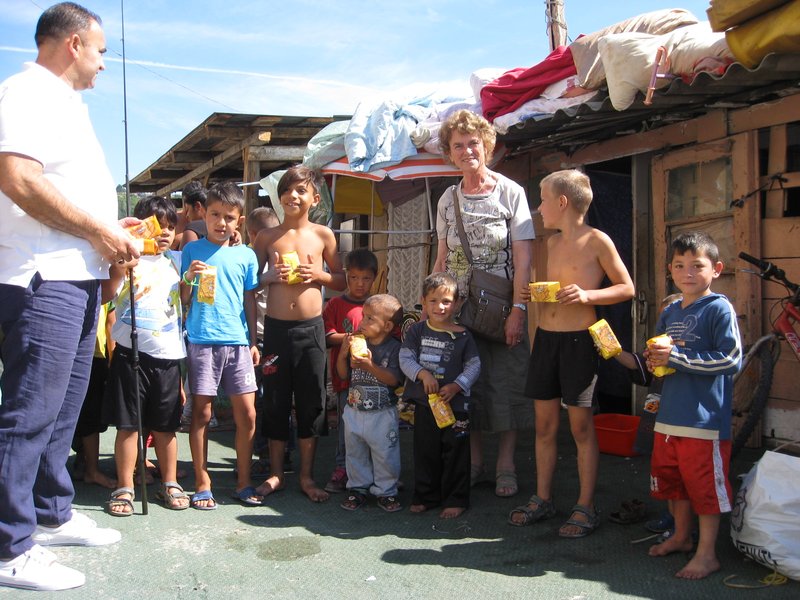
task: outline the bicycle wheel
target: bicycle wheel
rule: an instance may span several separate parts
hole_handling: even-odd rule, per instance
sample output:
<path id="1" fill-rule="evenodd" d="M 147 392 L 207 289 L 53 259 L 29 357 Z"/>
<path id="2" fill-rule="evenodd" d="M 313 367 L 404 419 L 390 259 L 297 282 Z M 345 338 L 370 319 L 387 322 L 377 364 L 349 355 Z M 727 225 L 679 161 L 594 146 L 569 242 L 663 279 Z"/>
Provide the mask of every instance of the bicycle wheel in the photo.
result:
<path id="1" fill-rule="evenodd" d="M 733 420 L 739 420 L 739 426 L 732 441 L 731 460 L 744 447 L 760 420 L 767 403 L 772 382 L 774 367 L 780 347 L 779 342 L 775 337 L 770 337 L 752 349 L 746 356 L 741 370 L 737 375 L 734 382 L 733 403 Z"/>

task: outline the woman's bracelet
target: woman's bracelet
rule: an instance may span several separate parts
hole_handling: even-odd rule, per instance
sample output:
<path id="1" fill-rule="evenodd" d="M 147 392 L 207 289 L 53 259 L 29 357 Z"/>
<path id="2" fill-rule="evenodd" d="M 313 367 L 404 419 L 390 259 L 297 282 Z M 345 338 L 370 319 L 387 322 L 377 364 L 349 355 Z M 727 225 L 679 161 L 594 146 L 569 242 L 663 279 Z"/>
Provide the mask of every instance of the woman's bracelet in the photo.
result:
<path id="1" fill-rule="evenodd" d="M 187 277 L 188 271 L 187 271 L 183 273 L 182 278 L 183 283 L 187 285 L 194 286 L 199 285 L 192 280 L 189 280 Z"/>

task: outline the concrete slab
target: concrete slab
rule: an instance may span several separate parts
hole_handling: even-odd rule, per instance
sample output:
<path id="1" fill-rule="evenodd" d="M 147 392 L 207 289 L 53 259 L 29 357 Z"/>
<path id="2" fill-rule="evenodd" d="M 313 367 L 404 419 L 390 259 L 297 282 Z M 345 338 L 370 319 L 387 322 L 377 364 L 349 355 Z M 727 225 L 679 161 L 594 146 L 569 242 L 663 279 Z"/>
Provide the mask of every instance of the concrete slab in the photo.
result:
<path id="1" fill-rule="evenodd" d="M 411 432 L 402 432 L 404 492 L 400 495 L 406 507 L 402 512 L 387 514 L 373 503 L 353 513 L 340 509 L 341 493 L 324 504 L 313 504 L 298 490 L 296 475 L 289 475 L 286 489 L 273 495 L 267 507 L 244 507 L 229 497 L 236 483 L 233 477 L 233 431 L 212 432 L 208 455 L 219 509 L 211 512 L 167 510 L 153 501 L 157 486 L 150 486 L 149 514 L 116 519 L 102 511 L 109 492 L 96 486 L 77 483 L 76 506 L 103 525 L 121 529 L 123 542 L 104 548 L 54 548 L 63 563 L 86 572 L 87 585 L 80 589 L 59 593 L 57 598 L 291 598 L 497 598 L 570 599 L 651 598 L 655 599 L 730 598 L 744 593 L 723 585 L 723 577 L 737 573 L 741 582 L 753 584 L 769 572 L 733 549 L 725 519 L 717 547 L 724 570 L 696 583 L 678 580 L 672 576 L 688 559 L 682 554 L 659 559 L 647 557 L 648 542 L 633 545 L 631 541 L 648 535 L 641 524 L 622 526 L 606 520 L 624 499 L 640 498 L 647 503 L 650 517 L 657 516 L 662 506 L 648 497 L 648 457 L 621 458 L 602 454 L 597 499 L 602 521 L 599 529 L 590 537 L 576 541 L 557 538 L 556 531 L 578 494 L 575 453 L 565 422 L 560 435 L 559 462 L 554 495 L 559 512 L 557 518 L 524 529 L 505 524 L 509 509 L 523 503 L 533 490 L 534 475 L 532 434 L 522 436 L 517 455 L 521 491 L 514 499 L 496 498 L 492 484 L 474 489 L 471 508 L 459 519 L 443 522 L 434 511 L 418 515 L 408 512 L 412 481 Z M 333 465 L 335 436 L 320 439 L 316 472 L 318 482 L 323 485 Z M 749 598 L 787 599 L 800 597 L 800 584 L 792 581 L 780 587 L 746 592 Z M 113 431 L 102 435 L 103 469 L 112 471 Z M 191 473 L 187 434 L 179 434 L 181 466 Z M 750 450 L 734 466 L 734 473 L 746 471 L 759 454 Z M 0 587 L 0 599 L 23 594 Z M 192 475 L 181 482 L 187 490 L 192 490 Z"/>

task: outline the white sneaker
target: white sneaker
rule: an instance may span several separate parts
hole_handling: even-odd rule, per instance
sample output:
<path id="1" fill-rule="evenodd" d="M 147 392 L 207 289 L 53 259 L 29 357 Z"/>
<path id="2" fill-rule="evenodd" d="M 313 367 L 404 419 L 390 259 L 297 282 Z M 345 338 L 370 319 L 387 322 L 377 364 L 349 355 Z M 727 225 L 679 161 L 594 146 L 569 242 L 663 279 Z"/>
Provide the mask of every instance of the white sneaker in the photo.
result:
<path id="1" fill-rule="evenodd" d="M 38 525 L 32 537 L 33 542 L 45 546 L 101 546 L 115 543 L 121 540 L 121 533 L 116 529 L 98 527 L 96 522 L 90 518 L 72 509 L 72 516 L 70 520 L 62 525 L 54 528 Z"/>
<path id="2" fill-rule="evenodd" d="M 4 586 L 39 591 L 56 591 L 74 588 L 84 585 L 85 577 L 83 573 L 58 563 L 55 555 L 48 550 L 38 545 L 34 545 L 31 549 L 19 556 L 9 561 L 0 561 L 0 586 Z"/>

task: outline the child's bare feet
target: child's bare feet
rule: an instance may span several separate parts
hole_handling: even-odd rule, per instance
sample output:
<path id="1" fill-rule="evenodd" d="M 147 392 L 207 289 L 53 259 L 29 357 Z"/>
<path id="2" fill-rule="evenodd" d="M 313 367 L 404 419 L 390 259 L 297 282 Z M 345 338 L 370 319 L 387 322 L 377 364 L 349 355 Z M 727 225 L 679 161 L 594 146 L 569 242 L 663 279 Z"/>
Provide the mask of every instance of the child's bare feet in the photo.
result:
<path id="1" fill-rule="evenodd" d="M 421 513 L 426 511 L 427 507 L 423 504 L 412 504 L 409 508 L 410 512 L 415 513 Z"/>
<path id="2" fill-rule="evenodd" d="M 330 497 L 328 493 L 321 488 L 317 486 L 315 482 L 311 479 L 305 480 L 301 479 L 300 484 L 301 489 L 308 497 L 312 502 L 319 503 L 327 501 Z"/>
<path id="3" fill-rule="evenodd" d="M 709 557 L 701 556 L 695 553 L 695 556 L 688 562 L 686 566 L 675 574 L 675 577 L 693 580 L 701 579 L 717 571 L 722 567 L 715 556 Z"/>
<path id="4" fill-rule="evenodd" d="M 676 552 L 691 552 L 693 545 L 691 538 L 685 539 L 678 539 L 673 535 L 663 542 L 650 547 L 648 552 L 650 556 L 658 557 L 667 555 Z"/>
<path id="5" fill-rule="evenodd" d="M 256 493 L 260 496 L 265 497 L 284 488 L 285 483 L 280 477 L 273 475 L 266 479 L 266 481 L 256 488 Z"/>
<path id="6" fill-rule="evenodd" d="M 84 474 L 83 479 L 84 483 L 94 484 L 109 489 L 115 489 L 117 485 L 117 481 L 107 476 L 99 470 L 97 471 L 91 472 L 87 470 Z"/>
<path id="7" fill-rule="evenodd" d="M 453 519 L 458 517 L 465 512 L 466 508 L 462 507 L 449 507 L 442 510 L 439 515 L 439 518 L 444 519 Z"/>

